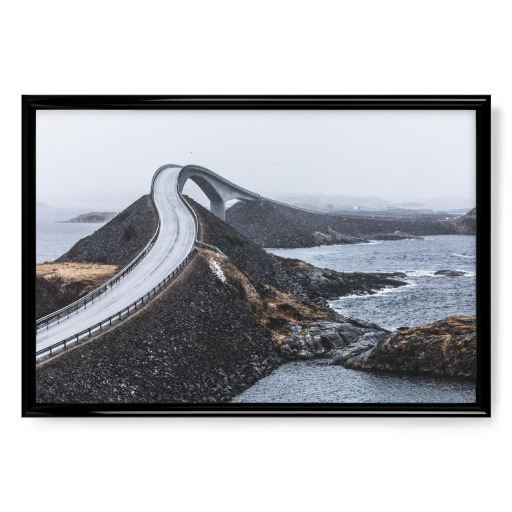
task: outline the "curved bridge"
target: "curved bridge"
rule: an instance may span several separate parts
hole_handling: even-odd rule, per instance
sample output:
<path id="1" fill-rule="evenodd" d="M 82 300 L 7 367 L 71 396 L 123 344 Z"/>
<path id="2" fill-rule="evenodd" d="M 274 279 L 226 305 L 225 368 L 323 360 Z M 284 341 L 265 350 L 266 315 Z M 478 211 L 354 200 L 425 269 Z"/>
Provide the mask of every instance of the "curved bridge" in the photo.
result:
<path id="1" fill-rule="evenodd" d="M 210 211 L 218 217 L 225 221 L 225 202 L 232 199 L 247 200 L 261 199 L 261 196 L 243 188 L 238 186 L 206 168 L 195 165 L 189 165 L 182 168 L 178 182 L 179 191 L 182 192 L 184 185 L 189 178 L 196 183 L 210 200 Z"/>
<path id="2" fill-rule="evenodd" d="M 212 213 L 225 220 L 225 202 L 231 199 L 252 200 L 261 199 L 262 197 L 234 184 L 208 169 L 194 165 L 182 166 L 170 164 L 160 167 L 154 174 L 151 187 L 151 195 L 159 215 L 159 225 L 151 242 L 128 266 L 93 292 L 64 308 L 36 321 L 36 356 L 41 356 L 67 346 L 88 337 L 124 318 L 147 301 L 168 283 L 174 279 L 190 260 L 194 252 L 197 239 L 197 220 L 194 212 L 182 195 L 183 187 L 188 179 L 194 181 L 204 192 L 209 199 Z"/>

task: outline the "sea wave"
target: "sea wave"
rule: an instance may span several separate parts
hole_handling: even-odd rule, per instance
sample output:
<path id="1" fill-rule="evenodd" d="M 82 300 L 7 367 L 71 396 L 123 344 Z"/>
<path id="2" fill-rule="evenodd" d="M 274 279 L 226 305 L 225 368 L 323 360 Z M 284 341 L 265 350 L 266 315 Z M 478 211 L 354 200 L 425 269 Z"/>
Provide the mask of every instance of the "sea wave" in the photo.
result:
<path id="1" fill-rule="evenodd" d="M 465 255 L 456 253 L 452 253 L 452 256 L 463 258 L 470 259 L 475 259 L 476 257 L 476 255 Z"/>
<path id="2" fill-rule="evenodd" d="M 415 270 L 411 271 L 401 271 L 409 277 L 432 277 L 437 278 L 446 277 L 445 275 L 441 274 L 436 275 L 437 270 Z M 476 275 L 476 273 L 467 270 L 462 268 L 453 269 L 456 271 L 464 272 L 464 275 L 459 277 L 472 277 Z"/>
<path id="3" fill-rule="evenodd" d="M 409 277 L 434 277 L 436 278 L 440 277 L 444 277 L 441 275 L 436 275 L 437 270 L 415 270 L 411 271 L 402 271 Z"/>
<path id="4" fill-rule="evenodd" d="M 373 298 L 395 292 L 399 292 L 403 291 L 408 288 L 417 286 L 417 284 L 413 282 L 409 281 L 405 281 L 407 284 L 404 286 L 397 287 L 389 286 L 383 288 L 374 292 L 376 293 L 368 294 L 353 294 L 340 297 L 337 299 L 329 302 L 329 304 L 333 304 L 337 302 L 342 301 L 346 299 L 364 299 Z"/>

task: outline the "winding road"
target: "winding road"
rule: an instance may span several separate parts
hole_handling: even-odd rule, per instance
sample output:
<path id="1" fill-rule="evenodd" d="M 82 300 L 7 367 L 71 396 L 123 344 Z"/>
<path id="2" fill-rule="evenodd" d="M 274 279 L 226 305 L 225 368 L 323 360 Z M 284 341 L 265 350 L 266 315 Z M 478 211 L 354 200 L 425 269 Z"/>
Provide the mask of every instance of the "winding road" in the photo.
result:
<path id="1" fill-rule="evenodd" d="M 194 218 L 181 198 L 178 188 L 178 182 L 182 166 L 168 165 L 159 169 L 155 175 L 153 186 L 153 198 L 160 220 L 160 230 L 154 246 L 133 270 L 108 291 L 90 303 L 58 321 L 50 322 L 47 327 L 41 328 L 36 332 L 36 351 L 46 348 L 78 333 L 120 311 L 147 293 L 173 271 L 191 251 L 196 241 L 196 227 Z"/>
<path id="2" fill-rule="evenodd" d="M 198 185 L 210 200 L 210 211 L 224 221 L 225 216 L 225 202 L 232 199 L 247 200 L 256 200 L 265 199 L 259 195 L 235 184 L 210 170 L 196 165 L 181 166 L 169 164 L 161 167 L 154 174 L 152 184 L 152 197 L 159 216 L 159 229 L 157 238 L 150 249 L 146 248 L 128 267 L 114 278 L 86 296 L 66 307 L 36 321 L 36 356 L 40 357 L 55 349 L 61 348 L 101 330 L 102 325 L 113 325 L 110 317 L 116 317 L 120 319 L 123 312 L 129 315 L 132 304 L 142 305 L 146 295 L 169 282 L 171 273 L 175 276 L 188 262 L 197 240 L 197 230 L 195 216 L 180 193 L 189 178 Z M 198 245 L 206 245 L 198 241 Z"/>

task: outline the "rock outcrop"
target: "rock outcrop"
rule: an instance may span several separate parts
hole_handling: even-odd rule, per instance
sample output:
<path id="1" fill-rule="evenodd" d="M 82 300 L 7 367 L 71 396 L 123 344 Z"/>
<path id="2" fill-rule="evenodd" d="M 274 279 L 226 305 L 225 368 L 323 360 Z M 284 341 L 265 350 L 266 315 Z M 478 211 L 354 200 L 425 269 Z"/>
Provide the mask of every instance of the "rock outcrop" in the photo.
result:
<path id="1" fill-rule="evenodd" d="M 476 208 L 473 209 L 463 216 L 457 219 L 453 220 L 441 221 L 446 225 L 454 228 L 456 232 L 455 234 L 470 235 L 476 235 Z"/>
<path id="2" fill-rule="evenodd" d="M 404 372 L 419 374 L 428 374 L 446 377 L 468 377 L 475 378 L 477 369 L 476 317 L 453 316 L 421 327 L 410 329 L 401 329 L 381 337 L 375 336 L 358 338 L 340 351 L 336 358 L 335 362 L 349 368 L 361 370 Z"/>
<path id="3" fill-rule="evenodd" d="M 300 260 L 280 257 L 272 254 L 273 259 L 286 269 L 296 282 L 301 284 L 305 292 L 304 296 L 316 303 L 326 305 L 329 300 L 334 300 L 347 295 L 371 295 L 384 288 L 396 288 L 408 284 L 400 279 L 406 278 L 406 274 L 398 272 L 390 273 L 359 273 L 355 272 L 345 273 L 338 272 L 331 269 L 319 268 Z"/>
<path id="4" fill-rule="evenodd" d="M 333 350 L 342 348 L 357 340 L 360 346 L 373 346 L 390 332 L 375 324 L 345 317 L 336 313 L 322 322 L 311 322 L 305 325 L 290 323 L 291 336 L 278 340 L 282 355 L 291 359 L 311 359 L 315 357 L 324 357 L 331 354 Z"/>
<path id="5" fill-rule="evenodd" d="M 459 277 L 467 274 L 467 272 L 459 270 L 439 270 L 434 273 L 434 275 L 438 275 L 450 277 Z"/>

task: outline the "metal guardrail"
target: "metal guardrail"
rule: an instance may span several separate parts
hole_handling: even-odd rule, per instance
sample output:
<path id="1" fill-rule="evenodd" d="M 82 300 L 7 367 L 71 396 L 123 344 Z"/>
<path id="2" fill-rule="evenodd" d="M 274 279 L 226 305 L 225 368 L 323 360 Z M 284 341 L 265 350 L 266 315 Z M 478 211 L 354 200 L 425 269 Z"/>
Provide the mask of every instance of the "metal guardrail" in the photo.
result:
<path id="1" fill-rule="evenodd" d="M 96 330 L 101 332 L 104 325 L 112 326 L 113 322 L 118 321 L 129 316 L 132 309 L 136 311 L 138 306 L 142 305 L 149 300 L 151 296 L 157 293 L 168 283 L 179 275 L 193 256 L 197 250 L 194 246 L 192 249 L 182 261 L 175 270 L 174 270 L 151 290 L 140 298 L 118 312 L 86 329 L 50 346 L 35 352 L 37 357 L 49 352 L 49 355 L 53 355 L 53 351 L 61 347 L 66 350 L 68 344 L 80 341 L 80 339 L 85 337 L 90 338 Z"/>
<path id="2" fill-rule="evenodd" d="M 208 249 L 215 251 L 221 254 L 222 255 L 227 257 L 225 253 L 224 253 L 217 247 L 203 242 L 198 240 L 196 240 L 196 246 L 202 247 Z"/>
<path id="3" fill-rule="evenodd" d="M 160 220 L 158 217 L 157 228 L 153 236 L 149 242 L 135 258 L 119 272 L 111 278 L 94 290 L 76 301 L 62 308 L 36 320 L 36 331 L 46 325 L 47 329 L 51 321 L 58 320 L 63 317 L 67 316 L 90 303 L 110 289 L 134 269 L 153 247 L 160 232 Z M 154 174 L 151 183 L 151 199 L 155 206 L 154 197 L 154 183 L 157 176 L 162 170 L 170 166 L 161 166 Z"/>

